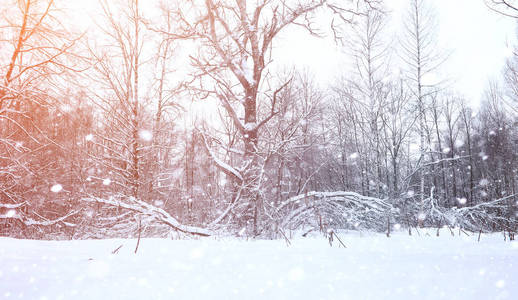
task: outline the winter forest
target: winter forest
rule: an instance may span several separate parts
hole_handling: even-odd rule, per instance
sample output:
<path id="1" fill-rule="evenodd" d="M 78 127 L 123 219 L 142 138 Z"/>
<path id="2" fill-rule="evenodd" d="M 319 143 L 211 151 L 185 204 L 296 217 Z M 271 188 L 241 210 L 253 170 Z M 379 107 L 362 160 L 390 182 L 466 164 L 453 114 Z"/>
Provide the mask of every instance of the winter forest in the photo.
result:
<path id="1" fill-rule="evenodd" d="M 480 107 L 475 111 L 468 100 L 451 88 L 447 78 L 437 78 L 437 69 L 448 62 L 448 53 L 437 47 L 434 13 L 431 1 L 409 0 L 399 35 L 388 40 L 384 31 L 389 13 L 380 1 L 301 1 L 166 1 L 154 3 L 133 1 L 100 1 L 94 26 L 83 32 L 65 17 L 71 8 L 62 1 L 6 1 L 2 6 L 2 77 L 0 111 L 0 184 L 1 234 L 5 236 L 42 239 L 70 239 L 142 236 L 166 236 L 172 232 L 207 236 L 220 231 L 252 237 L 281 238 L 287 230 L 340 228 L 373 230 L 389 234 L 395 223 L 405 228 L 447 226 L 482 232 L 506 231 L 512 236 L 518 230 L 517 175 L 518 129 L 515 116 L 518 93 L 518 56 L 510 56 L 502 73 L 503 81 L 488 82 Z M 296 26 L 304 29 L 308 35 L 323 36 L 328 31 L 353 60 L 339 80 L 325 86 L 316 83 L 312 74 L 295 66 L 274 67 L 275 43 L 284 31 Z"/>
<path id="2" fill-rule="evenodd" d="M 498 78 L 488 78 L 479 99 L 472 99 L 456 89 L 455 80 L 445 73 L 453 50 L 439 43 L 437 9 L 432 0 L 405 0 L 403 12 L 396 17 L 384 0 L 209 0 L 179 1 L 99 0 L 88 4 L 62 0 L 0 0 L 0 236 L 28 240 L 71 240 L 130 239 L 144 246 L 154 238 L 198 240 L 226 237 L 253 240 L 278 240 L 289 247 L 297 235 L 326 236 L 321 244 L 352 247 L 346 232 L 372 233 L 390 239 L 394 234 L 440 236 L 472 236 L 474 241 L 498 235 L 497 241 L 513 241 L 518 225 L 518 48 L 512 48 Z M 303 62 L 283 63 L 278 57 L 280 46 L 295 32 L 308 39 L 330 41 L 349 61 L 332 80 L 320 80 Z M 505 18 L 518 18 L 518 7 L 507 1 L 475 0 L 484 3 L 486 12 Z M 298 278 L 297 268 L 288 273 Z"/>

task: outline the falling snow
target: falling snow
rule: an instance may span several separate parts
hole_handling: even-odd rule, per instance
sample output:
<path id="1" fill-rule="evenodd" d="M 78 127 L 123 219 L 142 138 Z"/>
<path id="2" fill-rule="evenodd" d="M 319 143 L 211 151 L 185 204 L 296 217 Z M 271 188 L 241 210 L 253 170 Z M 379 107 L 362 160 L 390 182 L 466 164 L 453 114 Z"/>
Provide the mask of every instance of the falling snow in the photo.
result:
<path id="1" fill-rule="evenodd" d="M 139 133 L 139 138 L 144 141 L 148 142 L 152 140 L 153 139 L 153 135 L 151 131 L 147 130 L 140 130 Z"/>
<path id="2" fill-rule="evenodd" d="M 489 180 L 485 178 L 484 178 L 480 180 L 479 185 L 481 186 L 485 186 L 489 185 Z"/>
<path id="3" fill-rule="evenodd" d="M 58 193 L 63 190 L 63 188 L 61 184 L 56 184 L 52 186 L 50 190 L 52 191 L 50 192 L 57 193 Z"/>
<path id="4" fill-rule="evenodd" d="M 454 144 L 455 146 L 455 148 L 462 148 L 460 147 L 464 146 L 464 141 L 460 139 L 457 139 Z"/>

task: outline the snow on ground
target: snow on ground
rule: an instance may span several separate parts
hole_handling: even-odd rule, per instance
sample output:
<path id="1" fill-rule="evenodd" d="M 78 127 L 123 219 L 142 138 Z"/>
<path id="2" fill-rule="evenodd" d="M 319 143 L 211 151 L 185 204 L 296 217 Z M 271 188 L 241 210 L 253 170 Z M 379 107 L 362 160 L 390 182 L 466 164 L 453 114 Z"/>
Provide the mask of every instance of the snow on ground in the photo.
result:
<path id="1" fill-rule="evenodd" d="M 341 238 L 348 248 L 339 248 L 337 242 L 331 247 L 326 239 L 319 237 L 295 238 L 289 248 L 283 240 L 269 241 L 252 241 L 208 238 L 197 240 L 143 239 L 137 255 L 133 254 L 136 240 L 37 241 L 0 238 L 0 299 L 239 299 L 471 299 L 518 299 L 518 242 L 503 242 L 503 234 L 483 235 L 479 244 L 476 236 L 452 237 L 444 230 L 438 238 L 430 230 L 430 235 L 410 236 L 401 231 L 390 238 L 380 234 L 341 233 Z M 120 245 L 124 245 L 117 254 L 110 253 Z"/>

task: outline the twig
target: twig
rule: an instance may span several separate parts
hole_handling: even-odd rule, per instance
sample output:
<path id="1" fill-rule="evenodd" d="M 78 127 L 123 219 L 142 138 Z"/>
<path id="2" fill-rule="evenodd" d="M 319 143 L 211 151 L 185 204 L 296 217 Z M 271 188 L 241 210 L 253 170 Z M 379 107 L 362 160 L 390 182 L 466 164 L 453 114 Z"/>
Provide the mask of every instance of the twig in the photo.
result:
<path id="1" fill-rule="evenodd" d="M 124 246 L 122 244 L 114 250 L 113 249 L 112 254 L 117 254 L 119 250 Z"/>
<path id="2" fill-rule="evenodd" d="M 138 234 L 138 238 L 136 246 L 134 253 L 136 254 L 138 250 L 140 242 L 141 236 L 141 218 L 139 218 Z"/>
<path id="3" fill-rule="evenodd" d="M 340 243 L 344 248 L 348 248 L 346 246 L 335 232 L 334 234 Z"/>
<path id="4" fill-rule="evenodd" d="M 314 230 L 314 228 L 310 228 L 308 231 L 303 234 L 302 233 L 302 237 L 307 237 L 308 234 Z"/>
<path id="5" fill-rule="evenodd" d="M 291 244 L 290 240 L 289 240 L 281 228 L 278 229 L 278 230 L 284 238 L 287 244 L 287 246 L 290 246 Z"/>
<path id="6" fill-rule="evenodd" d="M 465 235 L 469 237 L 470 235 L 462 229 L 460 229 L 461 232 L 465 234 Z"/>

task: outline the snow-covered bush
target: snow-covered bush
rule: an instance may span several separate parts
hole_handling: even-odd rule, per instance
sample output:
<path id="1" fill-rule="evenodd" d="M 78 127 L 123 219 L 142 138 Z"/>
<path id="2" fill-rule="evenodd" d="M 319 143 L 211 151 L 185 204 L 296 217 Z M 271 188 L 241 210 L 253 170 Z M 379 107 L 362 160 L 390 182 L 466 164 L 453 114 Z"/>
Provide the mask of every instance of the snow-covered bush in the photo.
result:
<path id="1" fill-rule="evenodd" d="M 367 229 L 379 231 L 384 231 L 387 225 L 387 218 L 390 218 L 396 211 L 392 205 L 385 201 L 377 198 L 363 196 L 353 192 L 337 191 L 339 192 L 311 192 L 290 198 L 281 204 L 277 209 L 277 217 L 281 228 L 296 229 L 306 225 L 317 227 L 321 229 L 334 228 Z"/>

